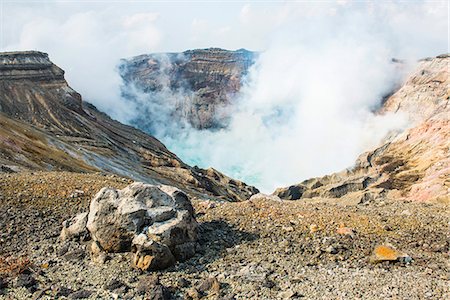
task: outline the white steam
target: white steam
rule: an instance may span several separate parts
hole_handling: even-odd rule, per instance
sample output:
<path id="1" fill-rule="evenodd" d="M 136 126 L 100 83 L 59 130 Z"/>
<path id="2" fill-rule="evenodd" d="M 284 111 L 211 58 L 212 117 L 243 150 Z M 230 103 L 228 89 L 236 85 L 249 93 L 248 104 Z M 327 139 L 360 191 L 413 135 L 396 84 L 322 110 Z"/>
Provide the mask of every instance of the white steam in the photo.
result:
<path id="1" fill-rule="evenodd" d="M 359 154 L 377 145 L 391 131 L 406 127 L 406 119 L 398 115 L 378 116 L 372 112 L 381 104 L 384 97 L 395 89 L 400 82 L 407 68 L 391 61 L 392 57 L 410 58 L 422 52 L 423 48 L 409 49 L 398 43 L 402 35 L 415 28 L 416 24 L 399 23 L 395 15 L 383 15 L 388 11 L 404 17 L 404 11 L 376 8 L 337 12 L 338 7 L 330 11 L 328 6 L 300 12 L 303 19 L 294 21 L 290 11 L 286 11 L 286 23 L 274 37 L 271 46 L 260 55 L 259 59 L 251 71 L 241 92 L 241 96 L 229 113 L 232 117 L 229 127 L 218 131 L 199 131 L 187 126 L 158 137 L 185 161 L 205 167 L 213 166 L 225 173 L 255 185 L 266 193 L 277 187 L 299 182 L 304 179 L 337 171 L 352 165 Z M 165 91 L 163 98 L 185 97 Z M 166 129 L 171 121 L 170 116 L 162 126 Z M 249 8 L 245 7 L 245 17 L 250 15 Z M 152 106 L 152 101 L 147 100 L 147 105 Z M 400 28 L 392 27 L 390 21 Z"/>
<path id="2" fill-rule="evenodd" d="M 398 72 L 386 55 L 381 55 L 371 48 L 355 52 L 352 43 L 345 47 L 329 47 L 329 43 L 324 43 L 323 48 L 310 51 L 301 47 L 288 48 L 284 47 L 276 48 L 264 52 L 251 72 L 248 84 L 244 87 L 241 97 L 235 107 L 229 127 L 218 131 L 198 131 L 188 127 L 174 138 L 167 136 L 160 136 L 173 151 L 190 163 L 197 163 L 203 167 L 212 166 L 226 173 L 256 185 L 265 192 L 273 191 L 275 187 L 291 184 L 310 177 L 322 175 L 351 166 L 360 152 L 374 146 L 391 130 L 405 126 L 404 120 L 398 116 L 375 116 L 371 111 L 394 86 L 398 79 Z"/>

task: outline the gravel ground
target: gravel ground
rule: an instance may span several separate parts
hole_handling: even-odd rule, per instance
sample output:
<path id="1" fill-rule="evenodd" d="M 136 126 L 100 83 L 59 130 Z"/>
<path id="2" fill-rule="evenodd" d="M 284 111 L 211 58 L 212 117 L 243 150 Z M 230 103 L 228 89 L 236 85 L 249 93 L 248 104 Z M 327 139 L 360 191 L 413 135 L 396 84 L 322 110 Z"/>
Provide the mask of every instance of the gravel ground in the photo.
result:
<path id="1" fill-rule="evenodd" d="M 85 250 L 89 242 L 60 242 L 58 238 L 62 221 L 78 212 L 85 211 L 92 196 L 103 186 L 122 188 L 131 182 L 127 179 L 101 174 L 85 174 L 62 172 L 0 174 L 0 299 L 171 299 L 314 299 L 449 299 L 449 265 L 448 206 L 441 204 L 415 203 L 385 200 L 357 206 L 346 206 L 333 201 L 274 201 L 266 198 L 238 203 L 193 201 L 200 228 L 199 251 L 192 259 L 161 272 L 143 273 L 130 267 L 129 254 L 111 254 L 104 265 L 94 265 Z M 414 259 L 409 265 L 402 262 L 371 264 L 369 258 L 374 246 L 388 242 Z M 21 257 L 30 261 L 25 270 L 5 272 L 1 258 L 12 260 Z M 337 234 L 336 229 L 342 226 L 354 229 L 353 236 Z"/>

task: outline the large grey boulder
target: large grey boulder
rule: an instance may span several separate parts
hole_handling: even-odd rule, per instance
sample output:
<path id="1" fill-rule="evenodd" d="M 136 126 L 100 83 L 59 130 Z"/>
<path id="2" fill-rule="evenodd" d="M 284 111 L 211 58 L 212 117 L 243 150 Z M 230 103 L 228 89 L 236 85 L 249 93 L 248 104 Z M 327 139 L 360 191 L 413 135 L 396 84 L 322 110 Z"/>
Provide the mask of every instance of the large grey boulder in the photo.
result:
<path id="1" fill-rule="evenodd" d="M 145 270 L 163 269 L 171 265 L 177 260 L 184 260 L 194 255 L 197 238 L 197 223 L 194 217 L 193 208 L 187 196 L 176 188 L 168 186 L 158 186 L 141 183 L 134 183 L 123 189 L 104 188 L 92 199 L 85 227 L 94 243 L 105 252 L 134 252 L 132 262 L 135 267 Z"/>

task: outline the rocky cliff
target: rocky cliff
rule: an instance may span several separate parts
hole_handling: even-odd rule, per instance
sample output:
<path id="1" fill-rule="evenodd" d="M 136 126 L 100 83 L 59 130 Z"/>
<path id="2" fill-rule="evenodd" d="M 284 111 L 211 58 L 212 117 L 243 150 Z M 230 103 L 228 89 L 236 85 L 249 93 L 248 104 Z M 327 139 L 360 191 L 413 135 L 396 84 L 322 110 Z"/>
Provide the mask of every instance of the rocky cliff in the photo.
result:
<path id="1" fill-rule="evenodd" d="M 225 109 L 235 98 L 250 67 L 254 62 L 257 54 L 243 49 L 231 51 L 215 48 L 191 50 L 180 53 L 167 53 L 142 55 L 121 61 L 120 72 L 124 82 L 124 95 L 130 99 L 136 101 L 133 92 L 134 88 L 148 96 L 147 101 L 150 106 L 154 102 L 161 101 L 158 96 L 164 94 L 163 104 L 175 120 L 181 118 L 197 129 L 204 129 L 221 127 L 226 124 L 227 114 Z M 152 131 L 154 124 L 143 121 L 138 119 L 138 123 Z M 147 115 L 151 116 L 152 112 L 148 110 Z"/>
<path id="2" fill-rule="evenodd" d="M 27 51 L 25 52 L 3 52 L 0 58 L 0 79 L 7 80 L 27 79 L 33 81 L 49 82 L 60 81 L 64 81 L 64 71 L 49 61 L 48 54 L 35 51 Z"/>
<path id="3" fill-rule="evenodd" d="M 449 156 L 450 140 L 449 72 L 448 67 L 450 60 L 449 55 L 441 55 L 434 58 L 420 60 L 415 70 L 407 79 L 400 89 L 387 99 L 379 113 L 402 113 L 407 115 L 411 122 L 411 126 L 403 132 L 390 138 L 377 148 L 361 155 L 354 166 L 348 170 L 319 178 L 314 178 L 286 188 L 277 189 L 274 194 L 281 198 L 289 200 L 319 198 L 329 198 L 356 203 L 362 203 L 382 197 L 415 201 L 437 201 L 450 202 L 449 188 L 450 160 Z"/>
<path id="4" fill-rule="evenodd" d="M 4 170 L 67 170 L 81 172 L 104 171 L 151 183 L 161 183 L 173 185 L 197 196 L 212 196 L 234 201 L 246 199 L 258 190 L 234 180 L 212 169 L 205 170 L 188 166 L 156 139 L 136 129 L 113 120 L 90 104 L 83 101 L 81 95 L 72 89 L 64 79 L 64 72 L 50 61 L 46 53 L 33 52 L 9 52 L 0 54 L 0 136 L 0 163 Z"/>

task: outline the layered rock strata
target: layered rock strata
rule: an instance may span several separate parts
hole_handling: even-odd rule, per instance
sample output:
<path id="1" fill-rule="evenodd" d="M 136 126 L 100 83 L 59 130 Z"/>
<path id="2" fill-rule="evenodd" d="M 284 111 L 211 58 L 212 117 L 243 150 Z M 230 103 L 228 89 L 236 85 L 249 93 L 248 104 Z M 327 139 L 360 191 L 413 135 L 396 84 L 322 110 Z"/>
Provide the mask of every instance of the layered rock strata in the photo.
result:
<path id="1" fill-rule="evenodd" d="M 214 48 L 185 51 L 181 53 L 166 53 L 141 55 L 123 61 L 120 67 L 121 75 L 124 81 L 124 93 L 130 100 L 134 100 L 133 90 L 134 86 L 141 92 L 147 95 L 147 105 L 152 106 L 157 104 L 164 105 L 174 119 L 180 118 L 198 129 L 216 128 L 225 126 L 228 117 L 226 109 L 232 103 L 239 92 L 244 78 L 255 61 L 257 53 L 243 49 L 232 51 Z M 145 122 L 146 118 L 136 120 L 136 125 L 151 131 L 153 124 Z M 160 94 L 164 95 L 163 99 L 164 103 L 157 103 Z M 152 110 L 148 110 L 147 115 L 151 119 Z"/>
<path id="2" fill-rule="evenodd" d="M 64 72 L 49 60 L 46 53 L 34 52 L 8 52 L 0 55 L 0 131 L 0 165 L 15 170 L 29 169 L 36 170 L 65 170 L 83 172 L 101 171 L 116 174 L 149 183 L 159 183 L 176 186 L 195 196 L 221 198 L 232 201 L 245 200 L 258 190 L 234 180 L 212 169 L 205 170 L 188 166 L 172 153 L 157 139 L 139 130 L 116 121 L 99 111 L 92 105 L 83 101 L 81 95 L 72 89 L 63 78 Z"/>

